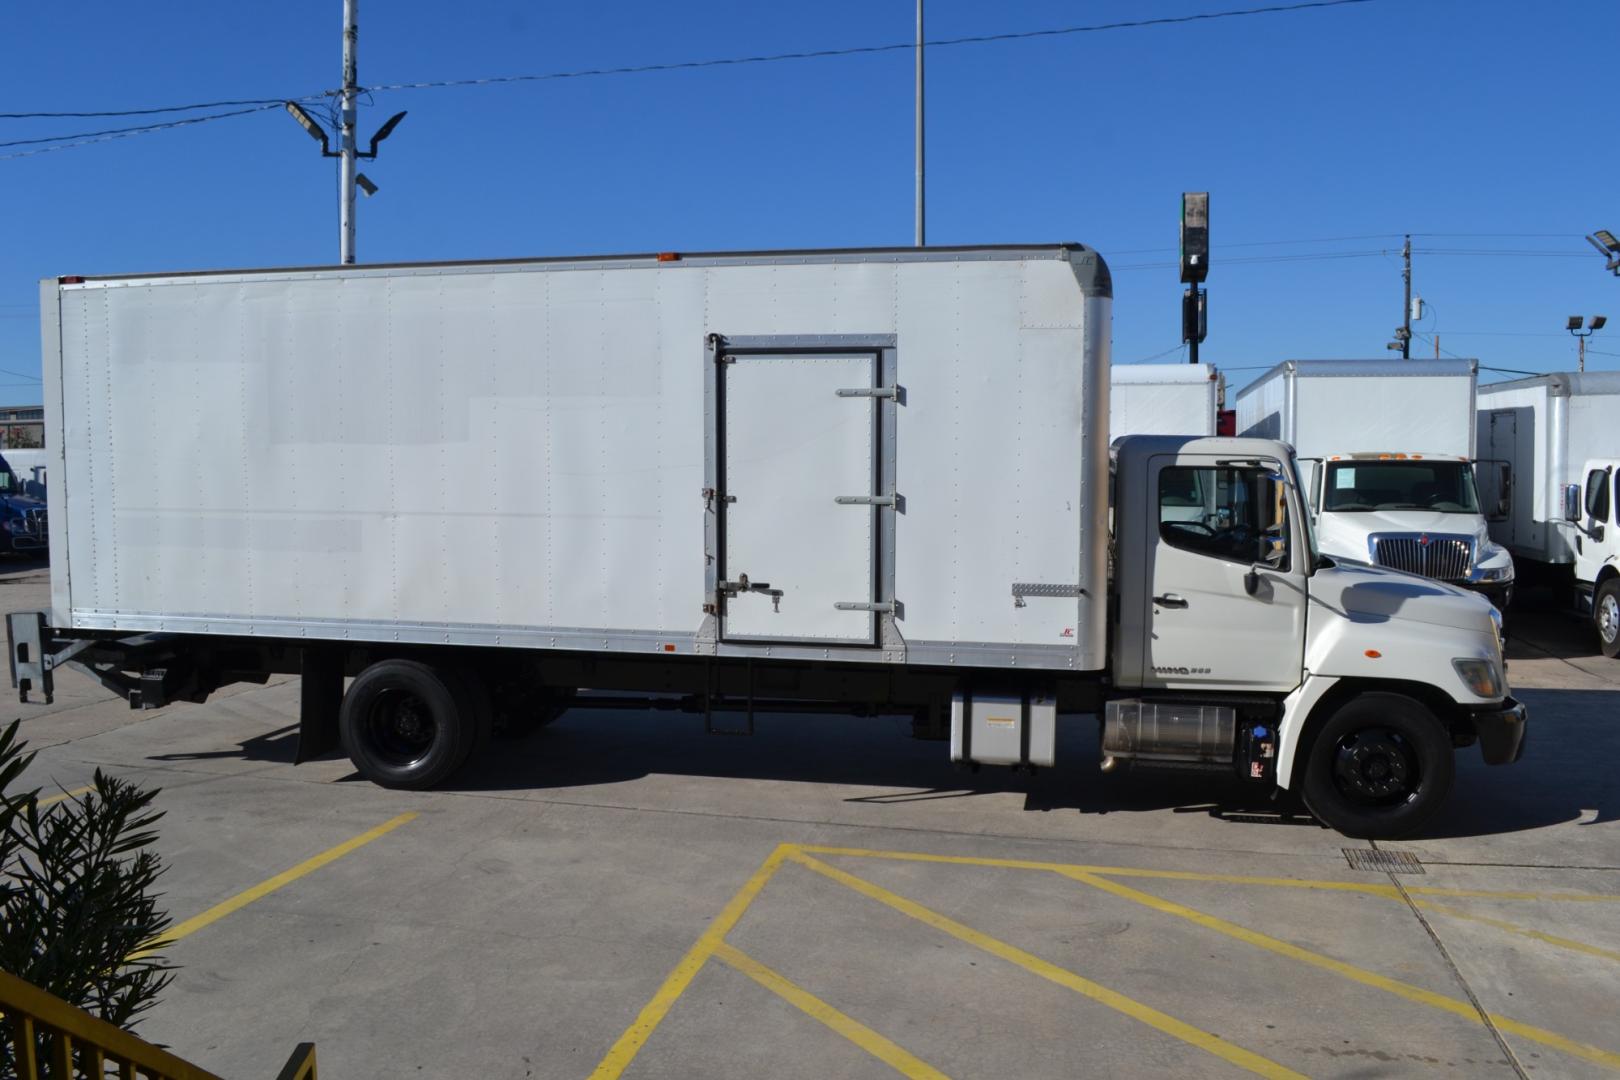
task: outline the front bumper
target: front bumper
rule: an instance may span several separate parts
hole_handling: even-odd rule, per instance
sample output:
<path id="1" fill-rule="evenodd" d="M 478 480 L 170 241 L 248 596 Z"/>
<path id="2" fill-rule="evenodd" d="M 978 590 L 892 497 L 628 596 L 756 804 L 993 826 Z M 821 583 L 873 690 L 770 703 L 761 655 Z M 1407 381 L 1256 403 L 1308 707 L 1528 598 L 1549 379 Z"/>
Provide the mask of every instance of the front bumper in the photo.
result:
<path id="1" fill-rule="evenodd" d="M 1489 765 L 1512 764 L 1522 757 L 1527 726 L 1527 708 L 1512 697 L 1505 697 L 1501 703 L 1472 711 L 1472 719 L 1485 763 Z"/>
<path id="2" fill-rule="evenodd" d="M 1500 582 L 1454 582 L 1458 587 L 1484 596 L 1501 612 L 1506 613 L 1511 602 L 1514 589 L 1514 582 L 1509 580 Z"/>

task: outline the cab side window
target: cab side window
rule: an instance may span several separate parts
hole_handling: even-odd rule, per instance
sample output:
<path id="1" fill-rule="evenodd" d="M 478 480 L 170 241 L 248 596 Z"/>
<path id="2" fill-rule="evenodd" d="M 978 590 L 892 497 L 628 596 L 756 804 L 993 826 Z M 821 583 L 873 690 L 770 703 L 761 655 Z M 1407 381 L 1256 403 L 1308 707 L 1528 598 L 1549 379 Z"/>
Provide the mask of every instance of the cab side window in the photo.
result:
<path id="1" fill-rule="evenodd" d="M 1285 487 L 1265 471 L 1253 468 L 1169 466 L 1159 472 L 1158 511 L 1160 540 L 1170 546 L 1221 560 L 1244 564 L 1267 563 L 1284 572 L 1288 567 Z"/>
<path id="2" fill-rule="evenodd" d="M 1610 478 L 1606 470 L 1599 469 L 1588 472 L 1586 484 L 1586 511 L 1597 522 L 1608 523 L 1610 507 Z"/>

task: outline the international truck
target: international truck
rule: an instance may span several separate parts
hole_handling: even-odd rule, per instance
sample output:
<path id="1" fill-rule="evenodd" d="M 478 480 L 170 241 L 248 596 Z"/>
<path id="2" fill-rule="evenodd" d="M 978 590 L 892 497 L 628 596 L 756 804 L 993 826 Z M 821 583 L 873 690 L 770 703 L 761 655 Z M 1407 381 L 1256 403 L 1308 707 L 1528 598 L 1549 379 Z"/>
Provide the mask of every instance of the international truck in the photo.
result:
<path id="1" fill-rule="evenodd" d="M 13 684 L 49 696 L 54 669 L 73 663 L 142 708 L 205 699 L 224 684 L 300 673 L 299 759 L 342 746 L 362 776 L 387 787 L 426 788 L 447 780 L 497 726 L 551 714 L 564 705 L 689 709 L 714 726 L 748 730 L 756 712 L 828 711 L 904 715 L 962 766 L 1054 766 L 1057 726 L 1100 716 L 1103 763 L 1233 770 L 1262 790 L 1297 792 L 1322 821 L 1353 836 L 1389 836 L 1416 830 L 1447 797 L 1457 748 L 1477 744 L 1489 764 L 1519 758 L 1527 713 L 1508 693 L 1494 609 L 1459 589 L 1318 554 L 1291 448 L 1274 438 L 1108 437 L 1111 280 L 1103 259 L 1079 245 L 625 256 L 56 278 L 42 282 L 43 358 L 50 447 L 50 610 L 10 616 Z"/>
<path id="2" fill-rule="evenodd" d="M 44 452 L 37 449 L 8 449 L 0 452 L 0 554 L 31 556 L 45 554 L 47 547 L 47 504 L 44 498 L 43 475 L 46 467 L 38 460 Z"/>
<path id="3" fill-rule="evenodd" d="M 1217 434 L 1217 423 L 1225 381 L 1211 364 L 1125 364 L 1113 366 L 1111 372 L 1110 439 L 1137 434 L 1175 434 L 1209 436 Z"/>
<path id="4" fill-rule="evenodd" d="M 1332 557 L 1389 567 L 1446 582 L 1483 594 L 1502 612 L 1509 606 L 1516 575 L 1512 555 L 1490 538 L 1485 510 L 1498 515 L 1502 508 L 1480 504 L 1475 471 L 1475 407 L 1477 360 L 1292 360 L 1279 364 L 1238 393 L 1237 422 L 1239 434 L 1282 439 L 1310 464 L 1309 501 L 1321 550 Z"/>
<path id="5" fill-rule="evenodd" d="M 1477 413 L 1479 443 L 1483 455 L 1499 463 L 1485 471 L 1484 495 L 1502 505 L 1505 513 L 1491 524 L 1492 535 L 1534 576 L 1569 591 L 1581 611 L 1591 617 L 1605 655 L 1620 656 L 1620 585 L 1615 585 L 1620 559 L 1620 531 L 1614 524 L 1613 470 L 1620 453 L 1620 372 L 1572 373 L 1568 371 L 1480 386 Z"/>

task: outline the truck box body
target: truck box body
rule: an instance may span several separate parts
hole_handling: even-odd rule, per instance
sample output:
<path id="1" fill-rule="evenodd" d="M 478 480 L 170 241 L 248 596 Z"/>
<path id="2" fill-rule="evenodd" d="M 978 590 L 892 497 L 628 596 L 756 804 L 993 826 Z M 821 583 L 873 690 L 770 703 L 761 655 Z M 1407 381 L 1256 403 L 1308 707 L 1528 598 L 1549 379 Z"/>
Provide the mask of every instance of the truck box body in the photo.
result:
<path id="1" fill-rule="evenodd" d="M 1505 464 L 1510 471 L 1506 518 L 1491 523 L 1492 537 L 1520 558 L 1559 566 L 1573 563 L 1575 529 L 1563 521 L 1562 487 L 1583 482 L 1585 461 L 1620 456 L 1620 372 L 1558 373 L 1480 386 L 1477 409 L 1479 456 L 1488 462 Z M 1488 467 L 1482 469 L 1482 495 L 1489 506 L 1501 496 L 1501 471 Z"/>
<path id="2" fill-rule="evenodd" d="M 1238 434 L 1288 441 L 1304 459 L 1338 453 L 1395 452 L 1473 458 L 1475 431 L 1473 417 L 1477 362 L 1472 360 L 1293 360 L 1277 365 L 1239 393 L 1236 406 Z"/>
<path id="3" fill-rule="evenodd" d="M 1137 434 L 1171 434 L 1206 436 L 1215 434 L 1219 404 L 1220 376 L 1210 364 L 1141 364 L 1113 366 L 1111 376 L 1110 417 L 1110 440 Z"/>
<path id="4" fill-rule="evenodd" d="M 405 642 L 1092 670 L 1105 666 L 1109 278 L 1095 252 L 1076 246 L 572 259 L 48 280 L 42 287 L 51 510 L 52 624 L 63 629 L 179 632 L 361 642 Z"/>

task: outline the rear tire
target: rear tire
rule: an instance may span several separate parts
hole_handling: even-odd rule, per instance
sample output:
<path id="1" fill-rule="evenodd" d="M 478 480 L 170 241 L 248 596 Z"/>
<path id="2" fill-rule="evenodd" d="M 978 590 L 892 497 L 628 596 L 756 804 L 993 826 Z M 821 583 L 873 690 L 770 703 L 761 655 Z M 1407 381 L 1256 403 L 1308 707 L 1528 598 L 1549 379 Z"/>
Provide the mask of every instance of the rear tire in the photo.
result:
<path id="1" fill-rule="evenodd" d="M 1606 657 L 1613 658 L 1620 657 L 1620 577 L 1611 577 L 1598 588 L 1594 597 L 1593 612 L 1594 625 L 1597 631 L 1601 650 Z"/>
<path id="2" fill-rule="evenodd" d="M 473 745 L 477 726 L 459 679 L 416 661 L 395 659 L 376 662 L 356 676 L 345 695 L 338 715 L 341 744 L 360 774 L 380 786 L 415 790 L 430 788 L 445 779 L 462 764 Z"/>
<path id="3" fill-rule="evenodd" d="M 1320 821 L 1347 836 L 1368 839 L 1394 838 L 1412 833 L 1423 825 L 1441 805 L 1450 791 L 1454 775 L 1454 752 L 1444 727 L 1428 708 L 1411 698 L 1391 693 L 1367 693 L 1348 701 L 1319 729 L 1309 754 L 1301 793 L 1306 806 Z"/>

